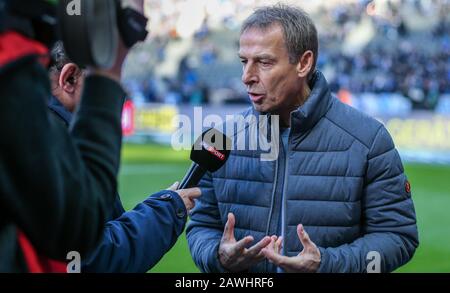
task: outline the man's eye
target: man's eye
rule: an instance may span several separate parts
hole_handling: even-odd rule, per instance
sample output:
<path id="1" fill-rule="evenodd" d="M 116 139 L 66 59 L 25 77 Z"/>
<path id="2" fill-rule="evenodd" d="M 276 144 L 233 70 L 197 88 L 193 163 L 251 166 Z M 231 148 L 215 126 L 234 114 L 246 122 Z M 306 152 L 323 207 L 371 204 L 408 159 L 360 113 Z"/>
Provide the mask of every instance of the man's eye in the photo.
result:
<path id="1" fill-rule="evenodd" d="M 242 64 L 246 64 L 247 62 L 247 60 L 242 59 L 240 60 Z"/>

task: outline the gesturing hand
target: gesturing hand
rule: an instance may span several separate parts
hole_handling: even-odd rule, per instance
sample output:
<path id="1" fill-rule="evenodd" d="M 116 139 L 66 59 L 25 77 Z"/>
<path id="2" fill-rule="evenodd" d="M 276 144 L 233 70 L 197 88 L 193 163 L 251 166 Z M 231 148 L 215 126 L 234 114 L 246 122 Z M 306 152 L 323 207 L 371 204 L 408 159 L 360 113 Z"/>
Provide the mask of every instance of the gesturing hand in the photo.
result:
<path id="1" fill-rule="evenodd" d="M 281 246 L 282 241 L 278 237 L 278 241 L 274 236 L 268 246 L 262 250 L 262 253 L 272 262 L 283 269 L 287 272 L 306 272 L 311 273 L 316 272 L 319 267 L 321 259 L 320 251 L 314 243 L 310 239 L 302 224 L 297 225 L 297 233 L 300 240 L 304 248 L 297 256 L 291 257 L 284 256 L 279 253 Z"/>
<path id="2" fill-rule="evenodd" d="M 245 270 L 264 259 L 264 255 L 260 252 L 265 246 L 269 244 L 271 238 L 267 236 L 251 247 L 247 249 L 246 246 L 253 242 L 254 240 L 252 236 L 247 236 L 237 242 L 234 235 L 235 218 L 233 214 L 229 213 L 222 238 L 218 250 L 219 260 L 223 267 L 232 272 L 236 272 Z"/>

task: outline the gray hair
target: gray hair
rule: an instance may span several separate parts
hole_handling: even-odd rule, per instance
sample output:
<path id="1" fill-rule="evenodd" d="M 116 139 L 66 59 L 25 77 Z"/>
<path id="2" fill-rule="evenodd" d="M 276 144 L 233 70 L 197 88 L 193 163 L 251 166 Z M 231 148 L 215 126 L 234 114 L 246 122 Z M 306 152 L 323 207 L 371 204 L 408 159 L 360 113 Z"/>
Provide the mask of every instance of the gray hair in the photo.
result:
<path id="1" fill-rule="evenodd" d="M 241 34 L 250 28 L 256 27 L 261 29 L 265 29 L 276 23 L 277 23 L 282 27 L 284 35 L 285 42 L 289 56 L 289 62 L 292 64 L 298 63 L 299 59 L 306 51 L 311 50 L 313 53 L 313 62 L 311 70 L 308 75 L 310 79 L 315 70 L 318 54 L 318 36 L 316 28 L 310 16 L 303 10 L 297 7 L 279 3 L 273 6 L 265 6 L 257 8 L 244 22 L 241 28 Z"/>
<path id="2" fill-rule="evenodd" d="M 57 41 L 59 42 L 56 42 L 51 51 L 51 57 L 50 72 L 55 73 L 60 72 L 65 65 L 71 62 L 72 62 L 68 57 L 66 53 L 62 41 Z"/>

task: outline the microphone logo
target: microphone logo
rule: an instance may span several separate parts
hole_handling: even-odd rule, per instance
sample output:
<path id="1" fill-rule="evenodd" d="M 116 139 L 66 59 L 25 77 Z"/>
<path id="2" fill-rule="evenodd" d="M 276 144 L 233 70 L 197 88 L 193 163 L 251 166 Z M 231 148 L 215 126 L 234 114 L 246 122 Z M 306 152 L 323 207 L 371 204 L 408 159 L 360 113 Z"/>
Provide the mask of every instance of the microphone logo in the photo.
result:
<path id="1" fill-rule="evenodd" d="M 207 144 L 206 142 L 202 141 L 202 146 L 209 152 L 222 161 L 225 160 L 225 155 L 220 152 L 215 148 L 214 147 Z"/>

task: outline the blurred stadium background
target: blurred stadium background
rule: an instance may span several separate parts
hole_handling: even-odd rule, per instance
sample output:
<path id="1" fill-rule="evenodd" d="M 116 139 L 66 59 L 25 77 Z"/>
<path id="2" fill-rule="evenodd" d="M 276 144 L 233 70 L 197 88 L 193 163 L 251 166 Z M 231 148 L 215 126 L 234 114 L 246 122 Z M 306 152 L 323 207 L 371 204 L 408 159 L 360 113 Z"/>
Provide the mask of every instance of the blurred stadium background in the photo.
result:
<path id="1" fill-rule="evenodd" d="M 450 0 L 328 0 L 324 1 L 282 1 L 298 5 L 310 13 L 318 26 L 320 41 L 318 67 L 324 73 L 336 94 L 342 101 L 383 121 L 390 132 L 399 150 L 411 183 L 418 221 L 420 245 L 413 259 L 397 272 L 450 272 L 450 214 L 447 210 L 450 205 Z M 149 26 L 151 33 L 147 41 L 134 50 L 127 60 L 124 78 L 130 97 L 123 114 L 123 127 L 126 134 L 120 176 L 120 191 L 125 207 L 129 209 L 153 192 L 170 186 L 174 181 L 181 180 L 190 163 L 188 151 L 175 151 L 170 146 L 171 135 L 178 128 L 177 115 L 183 114 L 193 118 L 193 106 L 201 106 L 203 114 L 217 114 L 221 116 L 238 112 L 250 106 L 245 90 L 240 81 L 241 67 L 237 54 L 240 23 L 256 6 L 278 2 L 257 0 L 145 0 L 146 12 L 150 18 Z M 174 247 L 151 272 L 197 272 L 189 253 L 185 237 L 181 236 Z"/>

